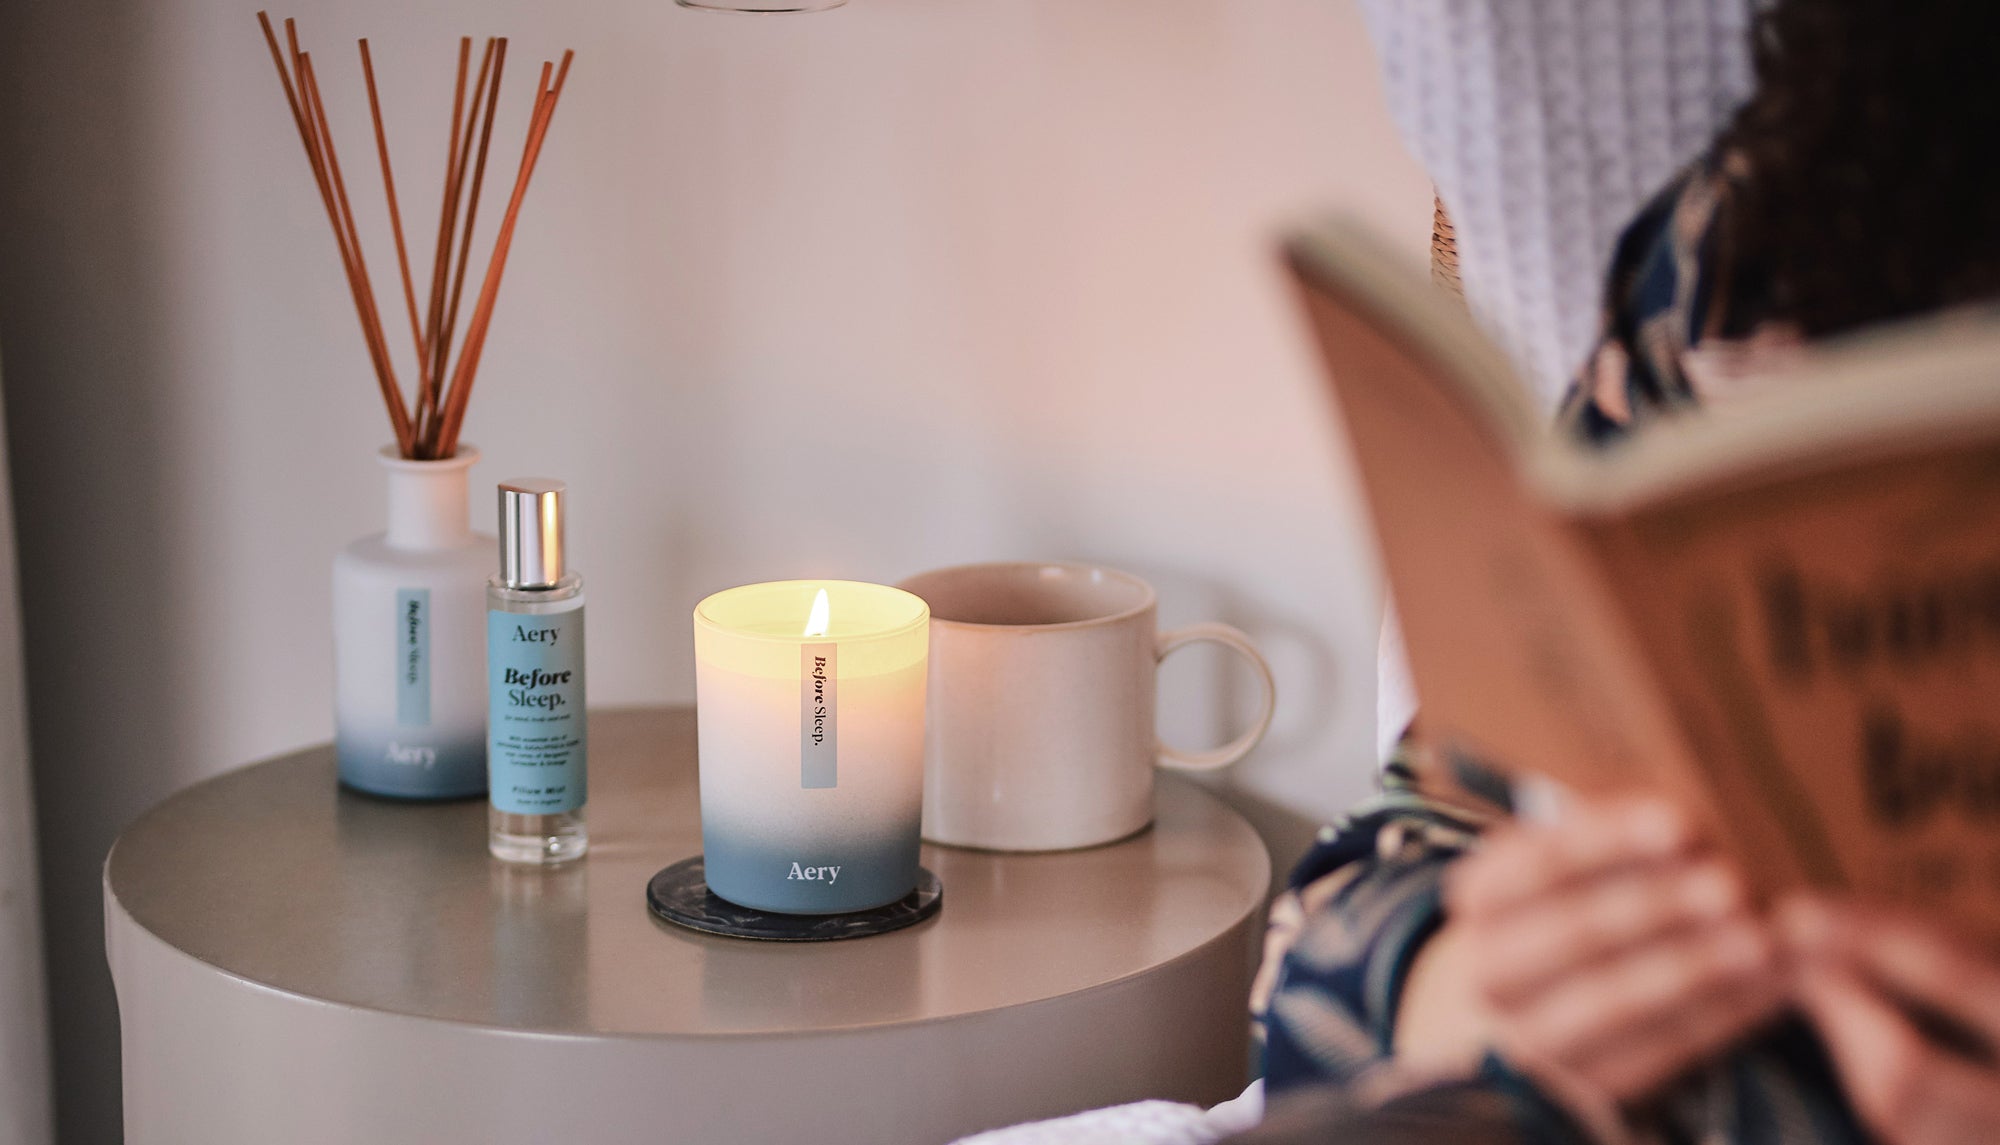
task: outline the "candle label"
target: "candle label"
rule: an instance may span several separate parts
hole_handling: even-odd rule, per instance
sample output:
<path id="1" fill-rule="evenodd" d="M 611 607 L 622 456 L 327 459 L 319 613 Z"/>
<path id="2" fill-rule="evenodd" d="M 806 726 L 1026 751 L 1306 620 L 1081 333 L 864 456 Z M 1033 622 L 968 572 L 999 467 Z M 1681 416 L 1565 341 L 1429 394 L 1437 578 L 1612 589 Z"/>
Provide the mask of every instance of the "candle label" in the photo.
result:
<path id="1" fill-rule="evenodd" d="M 833 643 L 810 643 L 801 646 L 801 788 L 836 788 L 837 781 L 837 645 Z"/>

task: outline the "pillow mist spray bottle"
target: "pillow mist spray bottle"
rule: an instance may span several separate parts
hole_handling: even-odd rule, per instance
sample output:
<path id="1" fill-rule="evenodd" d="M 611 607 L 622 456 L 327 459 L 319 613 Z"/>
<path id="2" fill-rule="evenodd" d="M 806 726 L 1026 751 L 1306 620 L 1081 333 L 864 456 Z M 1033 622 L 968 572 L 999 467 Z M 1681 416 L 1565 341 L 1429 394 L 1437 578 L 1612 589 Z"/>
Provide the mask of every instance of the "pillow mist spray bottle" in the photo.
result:
<path id="1" fill-rule="evenodd" d="M 552 865 L 583 856 L 587 848 L 584 594 L 581 576 L 565 569 L 565 485 L 560 481 L 523 477 L 499 485 L 500 573 L 489 580 L 487 639 L 488 677 L 489 850 L 498 860 Z"/>

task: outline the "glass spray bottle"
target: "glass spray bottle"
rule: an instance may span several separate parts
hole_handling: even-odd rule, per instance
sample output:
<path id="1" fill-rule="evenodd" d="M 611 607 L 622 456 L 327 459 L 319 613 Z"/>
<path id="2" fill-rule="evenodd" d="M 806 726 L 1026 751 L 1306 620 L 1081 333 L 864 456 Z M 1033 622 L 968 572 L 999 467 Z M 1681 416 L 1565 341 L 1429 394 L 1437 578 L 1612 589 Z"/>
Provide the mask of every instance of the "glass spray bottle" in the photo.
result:
<path id="1" fill-rule="evenodd" d="M 584 596 L 581 576 L 565 569 L 565 485 L 560 481 L 524 477 L 499 484 L 499 540 L 501 572 L 489 580 L 487 639 L 488 677 L 489 851 L 497 858 L 514 863 L 553 864 L 581 857 L 587 850 Z"/>

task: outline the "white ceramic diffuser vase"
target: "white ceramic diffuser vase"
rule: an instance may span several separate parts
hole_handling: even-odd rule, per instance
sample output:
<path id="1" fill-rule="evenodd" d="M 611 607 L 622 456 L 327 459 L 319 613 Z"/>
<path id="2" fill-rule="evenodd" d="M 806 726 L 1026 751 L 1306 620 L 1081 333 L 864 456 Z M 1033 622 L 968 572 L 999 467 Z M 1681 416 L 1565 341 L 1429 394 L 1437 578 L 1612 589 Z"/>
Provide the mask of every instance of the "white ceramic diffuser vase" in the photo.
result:
<path id="1" fill-rule="evenodd" d="M 336 748 L 341 783 L 371 794 L 410 799 L 449 799 L 476 796 L 486 791 L 486 582 L 498 545 L 494 537 L 472 532 L 468 508 L 468 470 L 479 459 L 477 449 L 461 444 L 447 460 L 407 460 L 391 445 L 379 453 L 388 481 L 388 528 L 345 546 L 333 564 Z"/>

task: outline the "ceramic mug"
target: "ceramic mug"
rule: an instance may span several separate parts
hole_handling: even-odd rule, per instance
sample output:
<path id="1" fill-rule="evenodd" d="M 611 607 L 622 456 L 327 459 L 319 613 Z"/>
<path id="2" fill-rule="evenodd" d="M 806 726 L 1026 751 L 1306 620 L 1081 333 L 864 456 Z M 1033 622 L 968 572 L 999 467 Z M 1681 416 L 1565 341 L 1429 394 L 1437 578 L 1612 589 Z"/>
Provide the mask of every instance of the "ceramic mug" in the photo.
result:
<path id="1" fill-rule="evenodd" d="M 1227 625 L 1207 622 L 1163 633 L 1157 631 L 1155 591 L 1138 576 L 1088 564 L 1009 562 L 959 566 L 918 574 L 899 585 L 931 605 L 931 625 L 922 835 L 935 843 L 1008 851 L 1065 850 L 1110 842 L 1139 832 L 1152 821 L 1154 767 L 1201 771 L 1233 765 L 1259 742 L 1271 722 L 1276 692 L 1269 667 L 1244 633 Z M 1203 641 L 1219 643 L 1239 653 L 1255 669 L 1263 688 L 1262 706 L 1248 731 L 1220 748 L 1192 752 L 1161 743 L 1155 729 L 1157 665 L 1179 647 Z"/>

